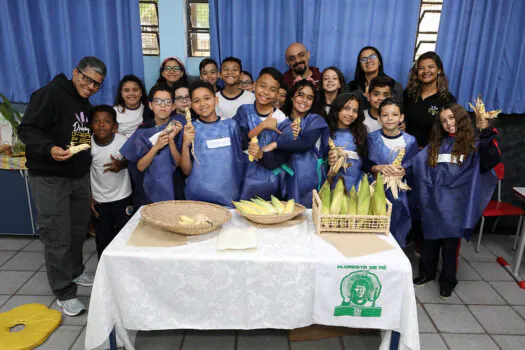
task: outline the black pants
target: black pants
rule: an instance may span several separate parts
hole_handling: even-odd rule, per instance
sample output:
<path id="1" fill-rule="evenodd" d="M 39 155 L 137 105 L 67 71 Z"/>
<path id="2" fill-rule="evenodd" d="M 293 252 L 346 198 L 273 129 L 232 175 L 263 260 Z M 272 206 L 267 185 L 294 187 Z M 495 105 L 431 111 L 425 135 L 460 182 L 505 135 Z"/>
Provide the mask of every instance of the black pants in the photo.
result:
<path id="1" fill-rule="evenodd" d="M 90 213 L 90 184 L 89 175 L 87 174 L 79 178 L 33 176 L 29 177 L 32 195 L 37 211 L 37 226 L 39 231 L 40 239 L 44 245 L 45 262 L 48 280 L 53 293 L 61 301 L 76 298 L 77 289 L 76 284 L 71 281 L 80 275 L 84 270 L 82 250 L 85 238 L 89 229 Z"/>
<path id="2" fill-rule="evenodd" d="M 425 277 L 428 279 L 435 279 L 439 259 L 439 254 L 441 249 L 443 261 L 443 266 L 439 280 L 440 287 L 452 290 L 457 284 L 456 274 L 457 270 L 457 261 L 461 238 L 443 238 L 445 239 L 429 240 L 424 240 L 422 247 L 419 268 L 420 277 Z"/>
<path id="3" fill-rule="evenodd" d="M 100 258 L 104 250 L 123 227 L 128 221 L 133 213 L 132 200 L 132 196 L 113 202 L 101 203 L 95 205 L 95 210 L 98 212 L 99 216 L 95 221 L 96 242 L 98 257 Z"/>

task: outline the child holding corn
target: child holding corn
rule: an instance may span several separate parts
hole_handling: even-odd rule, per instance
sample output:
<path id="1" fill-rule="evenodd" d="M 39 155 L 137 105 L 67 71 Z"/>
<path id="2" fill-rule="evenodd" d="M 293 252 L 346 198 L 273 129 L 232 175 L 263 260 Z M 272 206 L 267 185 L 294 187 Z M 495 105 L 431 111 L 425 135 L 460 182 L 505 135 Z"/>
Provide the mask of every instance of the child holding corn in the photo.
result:
<path id="1" fill-rule="evenodd" d="M 363 172 L 370 172 L 371 163 L 368 161 L 367 150 L 367 130 L 363 122 L 364 116 L 359 97 L 353 93 L 345 93 L 338 96 L 333 103 L 328 116 L 331 137 L 336 148 L 342 148 L 345 155 L 344 162 L 335 175 L 333 183 L 334 187 L 338 178 L 343 176 L 347 190 L 350 191 L 353 185 L 358 190 L 358 185 L 362 177 Z M 331 168 L 338 162 L 335 148 L 329 151 L 328 162 Z"/>
<path id="2" fill-rule="evenodd" d="M 159 83 L 152 88 L 149 95 L 149 105 L 154 114 L 154 119 L 146 123 L 133 134 L 120 150 L 121 154 L 130 162 L 133 169 L 131 173 L 132 179 L 135 184 L 135 191 L 140 190 L 140 184 L 144 190 L 140 200 L 134 202 L 137 207 L 148 203 L 175 199 L 175 191 L 173 181 L 173 177 L 180 158 L 180 137 L 176 138 L 186 121 L 181 116 L 177 115 L 170 117 L 174 96 L 174 92 L 167 84 Z"/>
<path id="3" fill-rule="evenodd" d="M 476 124 L 481 131 L 479 139 L 476 139 L 471 119 L 463 107 L 455 103 L 448 103 L 441 109 L 434 122 L 428 145 L 412 159 L 412 166 L 415 182 L 415 192 L 421 215 L 424 237 L 419 268 L 419 276 L 413 280 L 416 287 L 424 285 L 435 278 L 440 249 L 442 250 L 443 266 L 439 279 L 441 299 L 448 299 L 456 285 L 457 253 L 462 237 L 469 239 L 475 226 L 492 195 L 498 180 L 492 168 L 499 163 L 501 158 L 497 144 L 492 142 L 497 132 L 489 128 L 488 120 L 481 118 Z"/>
<path id="4" fill-rule="evenodd" d="M 411 227 L 411 219 L 409 202 L 407 189 L 408 185 L 403 187 L 405 176 L 405 169 L 410 168 L 410 159 L 418 153 L 418 146 L 415 137 L 404 132 L 399 129 L 399 125 L 404 119 L 399 102 L 393 98 L 388 98 L 383 100 L 378 109 L 378 119 L 383 129 L 372 132 L 368 134 L 368 155 L 371 161 L 376 164 L 371 169 L 373 173 L 382 173 L 383 177 L 388 185 L 385 191 L 387 198 L 393 205 L 390 228 L 391 233 L 392 233 L 401 247 L 406 246 L 406 237 Z M 404 192 L 400 190 L 404 188 Z"/>
<path id="5" fill-rule="evenodd" d="M 263 153 L 259 149 L 277 140 L 286 120 L 285 114 L 275 107 L 273 103 L 278 96 L 280 86 L 283 84 L 283 75 L 276 69 L 272 67 L 262 68 L 255 85 L 255 103 L 242 105 L 233 118 L 238 124 L 241 131 L 243 142 L 243 149 L 248 149 L 248 153 L 252 157 L 248 163 L 241 192 L 240 199 L 250 199 L 258 196 L 269 201 L 272 194 L 284 198 L 284 172 L 279 168 L 286 160 L 286 156 L 277 152 Z M 254 150 L 249 150 L 250 141 L 259 147 Z"/>
<path id="6" fill-rule="evenodd" d="M 276 150 L 280 150 L 288 155 L 287 166 L 293 170 L 293 176 L 285 176 L 286 197 L 307 207 L 312 207 L 312 190 L 319 188 L 325 174 L 323 160 L 327 156 L 328 140 L 328 126 L 324 118 L 315 112 L 317 107 L 314 103 L 316 99 L 316 89 L 313 83 L 307 80 L 300 80 L 294 84 L 289 93 L 290 98 L 286 101 L 283 111 L 289 118 L 283 128 L 283 133 L 279 139 L 264 147 L 262 152 L 268 152 Z"/>
<path id="7" fill-rule="evenodd" d="M 186 124 L 183 133 L 181 160 L 181 170 L 187 177 L 185 191 L 186 199 L 209 202 L 225 206 L 232 206 L 232 202 L 239 199 L 241 185 L 244 176 L 245 156 L 242 151 L 240 130 L 236 122 L 231 118 L 223 119 L 216 114 L 215 108 L 218 102 L 212 84 L 200 82 L 193 85 L 190 94 L 192 101 L 192 108 L 199 117 L 191 124 Z"/>

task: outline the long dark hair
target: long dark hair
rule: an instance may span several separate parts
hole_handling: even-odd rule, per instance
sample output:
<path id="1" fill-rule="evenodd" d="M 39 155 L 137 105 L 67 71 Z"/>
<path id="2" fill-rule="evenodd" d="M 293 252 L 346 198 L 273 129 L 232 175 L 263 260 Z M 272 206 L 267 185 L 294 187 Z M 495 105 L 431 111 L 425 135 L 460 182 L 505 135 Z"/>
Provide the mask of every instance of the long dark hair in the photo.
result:
<path id="1" fill-rule="evenodd" d="M 141 91 L 142 96 L 141 97 L 141 102 L 144 106 L 148 106 L 148 96 L 144 84 L 141 79 L 134 75 L 126 75 L 120 81 L 115 99 L 114 104 L 118 109 L 120 113 L 125 113 L 125 102 L 122 96 L 122 89 L 125 83 L 130 82 L 130 81 L 136 83 L 139 87 Z"/>
<path id="2" fill-rule="evenodd" d="M 331 136 L 334 137 L 335 133 L 338 129 L 338 114 L 350 100 L 358 102 L 358 117 L 349 127 L 350 131 L 352 134 L 356 143 L 357 148 L 357 152 L 362 159 L 366 157 L 368 153 L 367 138 L 367 131 L 366 127 L 363 123 L 365 119 L 362 106 L 359 97 L 353 93 L 343 93 L 337 97 L 331 107 L 330 112 L 328 115 L 328 123 Z"/>
<path id="3" fill-rule="evenodd" d="M 379 63 L 378 72 L 378 76 L 385 75 L 384 70 L 383 64 L 383 60 L 381 54 L 378 49 L 372 46 L 364 46 L 359 52 L 357 56 L 357 60 L 354 75 L 354 81 L 357 85 L 356 88 L 359 86 L 364 93 L 366 89 L 366 79 L 365 74 L 362 68 L 360 63 L 359 58 L 361 54 L 364 50 L 373 50 L 378 57 Z"/>
<path id="4" fill-rule="evenodd" d="M 446 77 L 442 61 L 437 53 L 430 51 L 421 55 L 416 61 L 413 65 L 409 72 L 409 80 L 406 88 L 407 92 L 409 98 L 415 102 L 418 102 L 421 97 L 421 83 L 418 78 L 418 67 L 421 61 L 427 59 L 432 59 L 436 64 L 441 73 L 438 74 L 437 81 L 437 86 L 440 97 L 447 100 L 449 99 L 448 79 Z"/>
<path id="5" fill-rule="evenodd" d="M 314 113 L 319 114 L 319 109 L 317 103 L 317 90 L 312 82 L 304 79 L 295 83 L 291 89 L 289 89 L 285 103 L 282 109 L 283 113 L 288 117 L 291 118 L 293 107 L 293 98 L 297 92 L 309 86 L 312 90 L 314 95 L 312 106 L 306 114 L 310 113 Z"/>
<path id="6" fill-rule="evenodd" d="M 169 57 L 164 60 L 161 65 L 159 71 L 159 76 L 156 82 L 157 83 L 166 83 L 167 85 L 167 81 L 162 75 L 163 70 L 167 62 L 171 61 L 175 61 L 181 68 L 182 75 L 179 81 L 184 81 L 187 85 L 187 75 L 184 64 L 181 62 L 183 61 L 178 58 L 173 56 L 174 57 Z"/>
<path id="7" fill-rule="evenodd" d="M 322 112 L 325 117 L 327 113 L 324 113 L 324 107 L 328 105 L 326 101 L 326 92 L 324 88 L 323 87 L 323 81 L 324 75 L 327 71 L 331 70 L 335 72 L 338 77 L 340 85 L 340 87 L 337 92 L 337 96 L 338 95 L 345 91 L 345 87 L 346 83 L 345 81 L 344 74 L 337 67 L 331 66 L 323 70 L 321 80 L 318 91 L 319 91 L 318 96 L 318 105 Z"/>
<path id="8" fill-rule="evenodd" d="M 448 135 L 441 124 L 440 115 L 445 109 L 450 109 L 455 119 L 456 131 L 454 139 L 454 143 L 451 154 L 457 161 L 458 165 L 462 165 L 461 158 L 462 154 L 465 158 L 477 150 L 474 129 L 471 119 L 467 111 L 460 105 L 456 103 L 449 103 L 441 108 L 434 121 L 429 139 L 427 165 L 434 168 L 437 164 L 439 151 L 443 138 L 447 137 Z"/>

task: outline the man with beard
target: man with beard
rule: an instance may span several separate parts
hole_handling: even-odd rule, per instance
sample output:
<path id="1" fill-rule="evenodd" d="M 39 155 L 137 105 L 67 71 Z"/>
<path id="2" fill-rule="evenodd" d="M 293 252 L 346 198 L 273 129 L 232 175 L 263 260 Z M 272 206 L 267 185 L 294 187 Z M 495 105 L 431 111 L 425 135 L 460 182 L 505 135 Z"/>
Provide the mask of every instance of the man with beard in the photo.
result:
<path id="1" fill-rule="evenodd" d="M 321 78 L 321 73 L 318 68 L 309 66 L 310 53 L 302 43 L 297 42 L 288 46 L 285 56 L 286 61 L 290 69 L 284 73 L 284 84 L 290 89 L 296 81 L 304 79 L 311 80 L 316 87 Z"/>

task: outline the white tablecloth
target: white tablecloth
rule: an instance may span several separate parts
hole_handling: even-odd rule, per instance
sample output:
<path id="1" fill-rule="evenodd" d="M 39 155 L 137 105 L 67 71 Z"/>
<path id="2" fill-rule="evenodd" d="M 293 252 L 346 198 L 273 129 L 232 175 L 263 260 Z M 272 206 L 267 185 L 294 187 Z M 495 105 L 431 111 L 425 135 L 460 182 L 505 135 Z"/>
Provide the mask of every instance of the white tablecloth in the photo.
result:
<path id="1" fill-rule="evenodd" d="M 119 339 L 129 350 L 134 348 L 133 330 L 190 329 L 253 329 L 264 328 L 293 329 L 316 323 L 361 328 L 391 329 L 401 332 L 400 349 L 419 349 L 419 337 L 415 296 L 412 284 L 412 271 L 410 263 L 391 235 L 383 238 L 396 247 L 389 251 L 356 258 L 346 258 L 332 246 L 314 234 L 315 229 L 308 210 L 306 220 L 294 226 L 283 228 L 262 228 L 257 231 L 258 245 L 256 251 L 216 251 L 217 232 L 191 238 L 188 245 L 167 248 L 133 247 L 126 244 L 132 232 L 139 222 L 139 213 L 135 215 L 106 249 L 98 265 L 90 302 L 85 347 L 92 350 L 104 343 L 114 325 Z M 364 268 L 378 276 L 383 289 L 374 306 L 381 309 L 381 317 L 333 316 L 335 308 L 344 301 L 339 287 L 343 277 Z M 245 219 L 234 214 L 232 221 L 223 226 L 223 231 L 232 226 L 250 225 Z M 385 331 L 381 349 L 388 349 L 390 333 Z"/>

